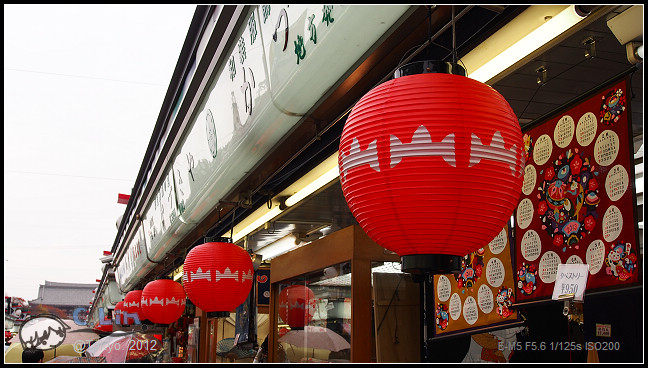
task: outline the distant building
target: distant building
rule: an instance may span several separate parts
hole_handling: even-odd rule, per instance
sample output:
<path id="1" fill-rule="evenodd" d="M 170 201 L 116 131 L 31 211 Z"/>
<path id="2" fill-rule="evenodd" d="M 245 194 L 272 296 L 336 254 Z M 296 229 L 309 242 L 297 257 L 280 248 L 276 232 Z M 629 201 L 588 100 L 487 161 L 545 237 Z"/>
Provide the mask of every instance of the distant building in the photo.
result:
<path id="1" fill-rule="evenodd" d="M 79 320 L 85 321 L 87 317 L 87 311 L 94 296 L 93 290 L 98 287 L 98 283 L 89 284 L 67 283 L 45 281 L 45 284 L 39 286 L 38 298 L 33 300 L 29 301 L 31 316 L 43 313 L 49 313 L 54 314 L 62 318 L 72 319 L 75 309 L 80 307 L 84 308 L 82 312 L 78 314 Z"/>

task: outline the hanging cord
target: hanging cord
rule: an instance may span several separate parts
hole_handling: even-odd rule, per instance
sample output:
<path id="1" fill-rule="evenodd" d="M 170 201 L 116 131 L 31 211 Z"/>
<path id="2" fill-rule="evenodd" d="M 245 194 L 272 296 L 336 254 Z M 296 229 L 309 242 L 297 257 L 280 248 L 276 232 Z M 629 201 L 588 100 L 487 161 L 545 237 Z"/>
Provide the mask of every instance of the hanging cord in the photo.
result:
<path id="1" fill-rule="evenodd" d="M 376 83 L 372 88 L 374 88 L 379 85 L 392 78 L 395 72 L 401 68 L 404 65 L 408 63 L 415 57 L 425 50 L 425 48 L 429 46 L 433 40 L 437 38 L 450 27 L 452 27 L 452 22 L 448 22 L 442 27 L 428 40 L 419 46 L 416 51 L 406 58 L 399 63 L 391 72 Z M 456 18 L 460 18 L 471 10 L 475 5 L 468 5 L 462 10 L 457 14 Z M 348 110 L 350 112 L 353 107 L 352 105 Z"/>
<path id="2" fill-rule="evenodd" d="M 456 46 L 455 41 L 453 41 L 453 48 L 450 49 L 440 44 L 434 43 L 434 45 L 444 49 L 451 52 L 440 60 L 444 60 L 452 56 L 455 63 L 460 62 L 468 75 L 468 71 L 464 63 L 458 57 L 456 51 Z M 490 20 L 485 24 L 480 27 L 474 34 L 481 34 L 483 30 L 487 29 L 494 21 L 495 17 Z M 470 5 L 465 9 L 460 12 L 455 18 L 453 15 L 453 22 L 458 18 L 462 16 L 467 9 L 474 7 L 474 5 Z M 462 42 L 462 45 L 466 44 L 469 40 Z M 453 31 L 453 40 L 454 40 L 455 35 Z"/>
<path id="3" fill-rule="evenodd" d="M 399 343 L 398 334 L 398 313 L 394 313 L 395 322 L 394 333 L 394 337 L 393 342 L 394 344 L 398 344 Z M 396 295 L 399 301 L 400 301 L 400 297 L 399 299 L 398 294 L 396 291 Z"/>
<path id="4" fill-rule="evenodd" d="M 455 5 L 451 5 L 452 21 L 452 59 L 453 69 L 457 62 L 456 42 L 456 38 L 455 23 L 456 23 L 455 18 Z"/>
<path id="5" fill-rule="evenodd" d="M 430 44 L 431 46 L 433 41 L 432 38 L 432 6 L 431 4 L 428 8 L 428 44 L 427 51 L 428 59 L 431 59 L 431 51 Z"/>
<path id="6" fill-rule="evenodd" d="M 433 41 L 450 26 L 454 28 L 454 24 L 453 23 L 455 18 L 454 13 L 451 23 L 447 24 L 433 36 L 432 33 L 432 21 L 431 17 L 432 13 L 432 9 L 437 6 L 428 6 L 428 40 L 412 47 L 405 52 L 397 64 L 398 68 L 404 64 L 403 61 L 413 49 L 417 49 L 419 50 L 408 58 L 408 62 L 410 60 L 424 49 L 427 49 L 427 59 L 432 59 L 433 58 L 430 46 L 432 45 L 448 51 L 451 53 L 440 60 L 444 60 L 454 52 L 456 56 L 456 40 L 453 44 L 453 49 L 452 49 Z M 462 11 L 458 16 L 463 16 L 473 5 Z M 458 62 L 465 66 L 461 60 L 455 60 L 455 63 Z"/>
<path id="7" fill-rule="evenodd" d="M 384 321 L 391 307 L 394 300 L 398 295 L 398 288 L 400 284 L 403 279 L 403 275 L 399 275 L 399 280 L 397 285 L 392 296 L 385 312 L 377 328 L 377 332 L 379 332 Z M 397 299 L 400 300 L 400 298 Z"/>
<path id="8" fill-rule="evenodd" d="M 233 243 L 233 237 L 234 223 L 235 219 L 236 207 L 234 207 L 233 210 L 232 221 L 231 223 L 230 238 L 232 241 Z"/>

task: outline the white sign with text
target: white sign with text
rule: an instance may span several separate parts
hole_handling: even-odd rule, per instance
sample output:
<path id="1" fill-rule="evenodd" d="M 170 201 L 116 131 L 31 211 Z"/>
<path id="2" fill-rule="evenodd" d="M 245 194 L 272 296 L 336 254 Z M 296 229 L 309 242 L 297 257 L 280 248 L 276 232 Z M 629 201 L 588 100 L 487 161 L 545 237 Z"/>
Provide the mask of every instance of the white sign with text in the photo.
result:
<path id="1" fill-rule="evenodd" d="M 586 288 L 587 280 L 589 273 L 589 264 L 559 264 L 557 269 L 556 278 L 552 298 L 554 300 L 559 300 L 562 295 L 574 294 L 574 300 L 581 301 L 583 300 L 583 295 Z"/>

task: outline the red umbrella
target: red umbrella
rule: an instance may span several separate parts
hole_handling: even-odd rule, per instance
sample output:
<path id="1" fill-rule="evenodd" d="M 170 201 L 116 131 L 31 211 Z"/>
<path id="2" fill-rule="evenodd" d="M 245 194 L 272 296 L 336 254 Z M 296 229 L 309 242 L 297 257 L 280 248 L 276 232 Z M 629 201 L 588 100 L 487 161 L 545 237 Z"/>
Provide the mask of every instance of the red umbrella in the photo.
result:
<path id="1" fill-rule="evenodd" d="M 162 352 L 162 342 L 151 334 L 131 332 L 115 332 L 110 335 L 98 340 L 86 350 L 86 355 L 94 357 L 105 357 L 108 363 L 139 362 L 155 362 L 156 355 Z"/>

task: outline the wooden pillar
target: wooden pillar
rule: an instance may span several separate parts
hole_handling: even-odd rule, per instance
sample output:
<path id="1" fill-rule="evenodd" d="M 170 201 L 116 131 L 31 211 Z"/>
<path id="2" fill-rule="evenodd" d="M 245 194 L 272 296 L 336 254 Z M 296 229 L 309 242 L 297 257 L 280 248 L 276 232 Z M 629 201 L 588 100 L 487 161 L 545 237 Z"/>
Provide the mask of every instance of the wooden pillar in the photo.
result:
<path id="1" fill-rule="evenodd" d="M 207 358 L 208 356 L 207 352 L 208 341 L 207 326 L 207 322 L 206 313 L 199 308 L 197 306 L 195 309 L 195 315 L 199 320 L 199 341 L 198 362 L 203 363 L 207 362 Z"/>
<path id="2" fill-rule="evenodd" d="M 369 260 L 363 259 L 353 259 L 351 263 L 352 268 L 351 285 L 352 296 L 351 303 L 351 319 L 352 323 L 351 338 L 351 361 L 355 363 L 370 363 L 372 349 L 373 339 L 371 339 L 372 328 L 371 319 L 372 315 L 371 310 L 371 265 Z"/>

